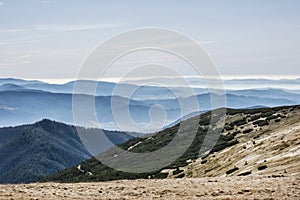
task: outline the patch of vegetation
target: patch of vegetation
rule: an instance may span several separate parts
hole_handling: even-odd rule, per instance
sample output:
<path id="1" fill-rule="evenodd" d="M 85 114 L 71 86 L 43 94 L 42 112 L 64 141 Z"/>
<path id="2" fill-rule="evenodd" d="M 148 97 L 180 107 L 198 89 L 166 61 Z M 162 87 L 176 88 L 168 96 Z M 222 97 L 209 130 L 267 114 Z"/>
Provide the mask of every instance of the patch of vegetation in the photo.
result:
<path id="1" fill-rule="evenodd" d="M 249 119 L 249 122 L 257 120 L 261 118 L 261 115 L 253 115 L 255 116 L 251 116 Z"/>
<path id="2" fill-rule="evenodd" d="M 245 130 L 244 129 L 243 134 L 246 134 L 252 132 L 254 130 L 251 128 Z"/>
<path id="3" fill-rule="evenodd" d="M 211 122 L 211 117 L 209 116 L 205 116 L 207 117 L 200 118 L 199 125 L 206 126 L 210 124 Z"/>
<path id="4" fill-rule="evenodd" d="M 277 118 L 277 115 L 272 115 L 268 117 L 265 119 L 269 121 Z"/>
<path id="5" fill-rule="evenodd" d="M 206 160 L 203 160 L 202 159 L 201 164 L 205 164 L 209 161 Z"/>
<path id="6" fill-rule="evenodd" d="M 285 149 L 289 147 L 290 146 L 288 142 L 284 141 L 283 141 L 278 145 L 277 144 L 276 149 L 274 146 L 275 149 L 273 150 L 279 150 L 280 151 Z"/>
<path id="7" fill-rule="evenodd" d="M 235 136 L 236 135 L 232 134 L 229 133 L 225 138 L 224 136 L 224 141 L 228 141 L 226 142 L 233 140 L 234 140 Z"/>
<path id="8" fill-rule="evenodd" d="M 257 168 L 260 172 L 261 171 L 267 169 L 267 165 L 262 165 Z"/>
<path id="9" fill-rule="evenodd" d="M 229 125 L 225 125 L 224 129 L 227 131 L 229 131 L 234 130 L 234 126 Z"/>
<path id="10" fill-rule="evenodd" d="M 261 127 L 261 126 L 265 126 L 269 125 L 268 121 L 264 120 L 259 120 L 252 123 L 255 125 L 257 125 Z"/>
<path id="11" fill-rule="evenodd" d="M 233 134 L 235 136 L 240 133 L 242 132 L 240 130 L 236 130 Z"/>
<path id="12" fill-rule="evenodd" d="M 178 167 L 174 172 L 173 170 L 173 175 L 176 175 L 181 173 L 185 170 L 180 170 Z"/>
<path id="13" fill-rule="evenodd" d="M 210 153 L 218 152 L 224 149 L 232 146 L 239 143 L 238 142 L 236 139 L 231 141 L 225 142 L 226 141 L 218 143 L 213 147 L 213 148 Z"/>
<path id="14" fill-rule="evenodd" d="M 280 119 L 276 119 L 275 122 L 278 123 L 282 120 Z"/>
<path id="15" fill-rule="evenodd" d="M 230 124 L 231 127 L 244 125 L 248 122 L 247 121 L 245 117 L 242 119 L 240 119 L 235 121 Z"/>
<path id="16" fill-rule="evenodd" d="M 250 171 L 246 171 L 248 172 L 241 173 L 236 176 L 247 176 L 252 174 L 252 172 Z"/>
<path id="17" fill-rule="evenodd" d="M 181 174 L 180 174 L 174 178 L 184 178 L 185 176 L 185 174 L 183 173 Z"/>
<path id="18" fill-rule="evenodd" d="M 238 167 L 234 167 L 234 168 L 227 171 L 226 174 L 229 175 L 233 173 L 238 170 L 240 169 Z"/>
<path id="19" fill-rule="evenodd" d="M 261 136 L 259 135 L 257 135 L 253 137 L 253 139 L 257 139 Z"/>
<path id="20" fill-rule="evenodd" d="M 273 110 L 271 111 L 267 111 L 262 113 L 261 116 L 263 118 L 272 116 L 275 112 Z"/>

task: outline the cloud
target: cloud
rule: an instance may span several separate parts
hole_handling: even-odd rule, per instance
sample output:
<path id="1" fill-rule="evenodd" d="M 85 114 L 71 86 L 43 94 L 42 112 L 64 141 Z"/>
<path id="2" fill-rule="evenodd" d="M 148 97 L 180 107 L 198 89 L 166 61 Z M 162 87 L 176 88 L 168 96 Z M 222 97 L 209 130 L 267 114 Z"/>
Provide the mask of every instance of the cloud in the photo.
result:
<path id="1" fill-rule="evenodd" d="M 0 29 L 0 33 L 9 33 L 16 32 L 20 32 L 29 31 L 27 29 Z"/>
<path id="2" fill-rule="evenodd" d="M 80 25 L 72 24 L 67 25 L 59 24 L 50 24 L 40 25 L 36 25 L 31 28 L 20 28 L 12 29 L 8 28 L 6 29 L 0 29 L 0 33 L 9 33 L 18 32 L 37 31 L 45 31 L 60 32 L 79 31 L 97 30 L 101 29 L 114 28 L 125 26 L 127 24 L 121 23 L 105 23 L 101 24 L 84 24 Z"/>
<path id="3" fill-rule="evenodd" d="M 38 25 L 34 27 L 34 30 L 45 31 L 57 31 L 61 32 L 70 31 L 80 31 L 93 30 L 102 29 L 120 27 L 125 25 L 123 24 L 105 23 L 103 24 L 94 24 L 76 25 Z"/>
<path id="4" fill-rule="evenodd" d="M 21 56 L 16 56 L 17 60 L 18 59 L 31 58 L 31 55 L 23 55 Z"/>
<path id="5" fill-rule="evenodd" d="M 17 110 L 16 108 L 5 105 L 0 105 L 0 110 L 14 111 Z"/>
<path id="6" fill-rule="evenodd" d="M 14 45 L 25 44 L 29 44 L 43 41 L 44 40 L 36 39 L 30 39 L 26 40 L 25 39 L 21 40 L 16 40 L 2 41 L 4 42 L 0 41 L 0 46 L 5 46 Z"/>
<path id="7" fill-rule="evenodd" d="M 3 62 L 5 63 L 0 62 L 0 66 L 2 67 L 6 66 L 7 68 L 7 66 L 18 65 L 28 64 L 32 62 L 28 60 L 23 60 L 25 61 L 11 62 Z"/>

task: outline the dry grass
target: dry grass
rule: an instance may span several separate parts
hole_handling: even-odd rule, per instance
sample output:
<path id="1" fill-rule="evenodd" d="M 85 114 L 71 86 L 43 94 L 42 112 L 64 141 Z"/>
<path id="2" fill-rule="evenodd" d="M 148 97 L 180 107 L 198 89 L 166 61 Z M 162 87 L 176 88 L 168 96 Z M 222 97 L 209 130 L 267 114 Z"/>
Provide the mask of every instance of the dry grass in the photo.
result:
<path id="1" fill-rule="evenodd" d="M 87 183 L 64 184 L 54 183 L 42 183 L 11 185 L 0 185 L 0 199 L 300 199 L 300 190 L 299 179 L 295 176 L 274 178 L 265 176 L 249 176 L 247 177 L 192 178 L 176 179 L 152 180 L 127 180 L 107 182 Z"/>
<path id="2" fill-rule="evenodd" d="M 299 175 L 300 173 L 300 109 L 288 113 L 286 118 L 282 119 L 280 123 L 275 123 L 273 119 L 269 125 L 261 128 L 258 128 L 250 133 L 246 134 L 239 134 L 238 136 L 239 144 L 233 146 L 225 149 L 223 151 L 217 152 L 205 159 L 205 163 L 203 160 L 199 159 L 184 168 L 184 172 L 187 177 L 209 177 L 234 176 L 248 172 L 255 175 Z M 237 167 L 239 169 L 227 175 L 226 172 Z M 263 165 L 268 167 L 262 171 L 257 169 Z M 233 118 L 243 117 L 237 115 L 232 117 Z M 251 124 L 246 125 L 251 127 Z"/>

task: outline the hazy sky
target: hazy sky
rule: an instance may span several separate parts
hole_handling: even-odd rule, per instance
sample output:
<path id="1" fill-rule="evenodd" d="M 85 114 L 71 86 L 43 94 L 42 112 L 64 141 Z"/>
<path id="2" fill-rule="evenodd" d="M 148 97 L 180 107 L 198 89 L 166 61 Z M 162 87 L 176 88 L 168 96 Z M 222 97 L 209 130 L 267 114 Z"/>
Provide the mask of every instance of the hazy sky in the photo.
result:
<path id="1" fill-rule="evenodd" d="M 256 76 L 283 75 L 300 76 L 300 0 L 234 0 L 180 1 L 170 0 L 143 0 L 129 1 L 121 0 L 117 1 L 111 0 L 107 1 L 61 0 L 0 0 L 0 77 L 11 77 L 33 79 L 71 79 L 75 77 L 81 64 L 91 51 L 100 43 L 121 32 L 140 27 L 158 27 L 172 29 L 187 35 L 202 44 L 216 64 L 222 75 L 239 76 L 251 75 Z"/>

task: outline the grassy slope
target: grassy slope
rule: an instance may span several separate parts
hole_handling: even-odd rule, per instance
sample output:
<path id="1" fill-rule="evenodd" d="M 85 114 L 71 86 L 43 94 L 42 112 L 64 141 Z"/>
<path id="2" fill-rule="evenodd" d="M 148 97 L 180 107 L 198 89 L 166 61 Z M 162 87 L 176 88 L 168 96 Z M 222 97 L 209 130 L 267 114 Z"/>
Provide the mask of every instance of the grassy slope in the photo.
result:
<path id="1" fill-rule="evenodd" d="M 226 149 L 222 151 L 209 156 L 205 159 L 199 159 L 183 169 L 185 176 L 192 177 L 198 177 L 233 176 L 243 176 L 252 174 L 259 175 L 284 176 L 287 175 L 299 175 L 300 171 L 300 156 L 300 107 L 296 108 L 289 108 L 277 110 L 273 115 L 274 116 L 280 115 L 286 117 L 281 117 L 280 122 L 277 118 L 269 117 L 268 125 L 254 127 L 256 123 L 253 122 L 247 123 L 242 130 L 253 129 L 250 133 L 238 135 L 239 144 Z M 230 119 L 245 117 L 245 115 L 237 114 Z M 235 128 L 240 130 L 242 126 L 239 126 Z"/>
<path id="2" fill-rule="evenodd" d="M 109 168 L 102 164 L 94 158 L 87 160 L 81 164 L 83 169 L 93 172 L 93 176 L 87 176 L 77 170 L 76 166 L 62 171 L 58 173 L 45 178 L 43 181 L 68 182 L 79 182 L 102 181 L 125 179 L 147 178 L 151 175 L 151 178 L 165 178 L 169 176 L 177 177 L 194 176 L 192 172 L 187 170 L 187 166 L 191 167 L 194 163 L 189 164 L 188 160 L 192 160 L 199 164 L 198 156 L 201 145 L 207 133 L 208 123 L 210 119 L 211 112 L 200 115 L 200 124 L 198 116 L 187 120 L 189 123 L 199 123 L 198 131 L 196 136 L 188 150 L 178 159 L 173 163 L 163 169 L 164 173 L 158 171 L 150 173 L 138 174 L 126 173 Z M 204 159 L 210 159 L 212 154 L 219 152 L 229 147 L 234 147 L 239 145 L 238 142 L 251 141 L 252 137 L 257 137 L 257 134 L 252 133 L 262 131 L 271 124 L 279 124 L 272 127 L 275 129 L 281 125 L 285 119 L 284 117 L 292 110 L 299 110 L 300 106 L 292 106 L 290 107 L 264 108 L 247 110 L 241 110 L 227 109 L 226 123 L 217 143 L 212 150 L 209 155 L 203 156 L 201 161 L 208 162 Z M 154 134 L 148 136 L 152 139 L 142 138 L 135 138 L 119 146 L 124 149 L 127 149 L 135 144 L 142 142 L 130 151 L 135 152 L 150 152 L 160 148 L 169 143 L 177 132 L 180 125 L 176 125 Z M 212 171 L 216 171 L 220 167 L 216 164 L 212 164 L 202 175 L 204 176 Z M 275 120 L 279 121 L 281 117 L 281 122 L 275 122 Z M 215 128 L 218 128 L 217 122 Z M 277 115 L 280 111 L 281 115 Z M 248 127 L 249 123 L 252 127 Z"/>

